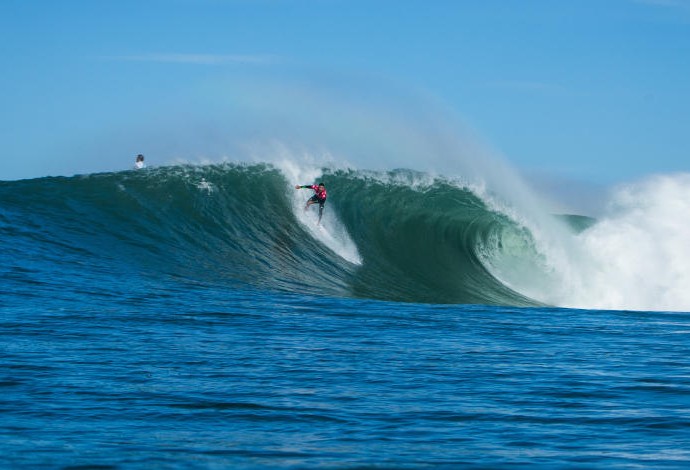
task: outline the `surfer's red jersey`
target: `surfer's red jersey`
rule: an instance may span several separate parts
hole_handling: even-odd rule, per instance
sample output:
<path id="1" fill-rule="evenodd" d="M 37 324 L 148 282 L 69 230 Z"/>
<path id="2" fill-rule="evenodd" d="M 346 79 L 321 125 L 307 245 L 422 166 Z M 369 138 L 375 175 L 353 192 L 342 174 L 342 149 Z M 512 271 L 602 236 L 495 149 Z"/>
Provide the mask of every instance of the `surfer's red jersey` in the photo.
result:
<path id="1" fill-rule="evenodd" d="M 327 196 L 327 192 L 324 183 L 319 183 L 317 186 L 316 184 L 310 185 L 296 185 L 294 189 L 301 189 L 305 188 L 312 189 L 315 193 L 306 203 L 305 210 L 309 208 L 309 206 L 315 203 L 319 203 L 319 223 L 320 223 L 323 212 L 324 205 L 326 201 Z"/>
<path id="2" fill-rule="evenodd" d="M 325 201 L 327 197 L 327 192 L 325 187 L 324 186 L 312 185 L 306 185 L 301 187 L 305 188 L 309 188 L 315 191 L 315 195 L 318 200 L 319 198 L 319 201 Z"/>

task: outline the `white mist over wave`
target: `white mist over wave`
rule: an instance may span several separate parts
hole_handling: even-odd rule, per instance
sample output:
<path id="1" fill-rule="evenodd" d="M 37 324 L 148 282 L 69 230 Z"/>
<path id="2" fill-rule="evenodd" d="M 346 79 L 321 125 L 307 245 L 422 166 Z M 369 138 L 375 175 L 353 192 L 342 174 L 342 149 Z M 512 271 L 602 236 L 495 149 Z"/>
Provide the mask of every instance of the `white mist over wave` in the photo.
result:
<path id="1" fill-rule="evenodd" d="M 248 161 L 274 163 L 292 184 L 316 182 L 323 167 L 344 167 L 386 171 L 400 167 L 462 180 L 493 209 L 505 214 L 529 232 L 539 257 L 522 264 L 519 241 L 501 265 L 488 266 L 496 277 L 520 293 L 549 304 L 568 307 L 661 310 L 690 310 L 690 294 L 685 294 L 685 286 L 690 286 L 690 255 L 683 242 L 689 239 L 684 223 L 690 212 L 684 201 L 690 201 L 688 176 L 661 177 L 620 190 L 613 210 L 590 229 L 576 237 L 551 216 L 549 203 L 537 194 L 498 152 L 493 150 L 450 110 L 428 95 L 365 80 L 343 81 L 331 86 L 322 86 L 327 80 L 305 80 L 295 79 L 278 82 L 269 79 L 227 83 L 208 88 L 208 101 L 215 105 L 198 113 L 197 125 L 170 123 L 159 132 L 141 132 L 147 139 L 135 141 L 137 152 L 143 148 L 178 161 Z M 330 205 L 325 206 L 324 233 L 315 226 L 315 210 L 303 212 L 307 192 L 288 189 L 295 216 L 308 232 L 346 260 L 359 265 L 362 261 L 354 243 Z M 132 133 L 126 133 L 128 145 L 132 145 Z"/>
<path id="2" fill-rule="evenodd" d="M 560 302 L 562 306 L 610 309 L 690 311 L 690 174 L 655 175 L 638 183 L 620 187 L 614 194 L 607 214 L 593 226 L 576 237 L 581 257 L 573 260 L 569 268 L 571 283 Z"/>
<path id="3" fill-rule="evenodd" d="M 551 216 L 545 203 L 498 152 L 493 150 L 450 110 L 431 97 L 373 86 L 375 93 L 349 88 L 325 89 L 286 83 L 275 86 L 263 86 L 259 92 L 251 87 L 244 90 L 242 104 L 247 109 L 261 109 L 260 113 L 246 113 L 259 118 L 254 126 L 263 131 L 254 133 L 240 153 L 245 160 L 275 164 L 292 184 L 315 183 L 324 167 L 369 170 L 386 172 L 398 168 L 421 171 L 431 181 L 438 176 L 472 190 L 494 210 L 504 213 L 518 224 L 528 229 L 544 257 L 537 263 L 527 263 L 519 269 L 503 269 L 498 278 L 517 291 L 543 302 L 555 304 L 560 297 L 554 295 L 562 283 L 555 267 L 568 265 L 567 247 L 563 243 L 569 233 L 562 223 Z M 315 239 L 320 240 L 333 251 L 352 263 L 361 264 L 362 260 L 352 239 L 327 204 L 324 226 L 327 234 L 318 231 L 312 212 L 303 212 L 306 195 L 293 190 L 289 196 L 295 216 Z"/>
<path id="4" fill-rule="evenodd" d="M 256 129 L 271 130 L 269 134 L 255 133 L 254 139 L 247 143 L 242 153 L 249 160 L 272 163 L 282 170 L 286 177 L 306 182 L 314 181 L 323 167 L 360 169 L 386 172 L 398 168 L 416 170 L 427 174 L 431 180 L 438 176 L 474 191 L 494 209 L 504 213 L 531 232 L 544 256 L 545 264 L 540 270 L 553 271 L 552 265 L 566 265 L 567 249 L 562 242 L 569 233 L 561 222 L 551 217 L 546 204 L 499 153 L 494 150 L 451 110 L 428 94 L 401 89 L 395 85 L 357 81 L 359 86 L 314 87 L 312 83 L 288 82 L 279 84 L 263 82 L 259 88 L 254 86 L 244 87 L 241 102 L 245 109 L 262 111 L 245 114 L 258 117 Z M 521 275 L 513 278 L 509 285 L 530 296 L 555 291 L 552 287 L 543 287 L 549 282 L 560 283 L 549 276 L 541 276 L 542 281 L 535 285 L 524 281 L 529 279 Z M 349 252 L 350 261 L 359 257 L 349 237 L 340 236 L 337 252 Z M 303 220 L 304 195 L 292 195 L 298 219 Z M 344 234 L 345 230 L 340 226 L 327 229 L 332 233 Z M 309 222 L 304 225 L 312 230 L 314 225 Z"/>

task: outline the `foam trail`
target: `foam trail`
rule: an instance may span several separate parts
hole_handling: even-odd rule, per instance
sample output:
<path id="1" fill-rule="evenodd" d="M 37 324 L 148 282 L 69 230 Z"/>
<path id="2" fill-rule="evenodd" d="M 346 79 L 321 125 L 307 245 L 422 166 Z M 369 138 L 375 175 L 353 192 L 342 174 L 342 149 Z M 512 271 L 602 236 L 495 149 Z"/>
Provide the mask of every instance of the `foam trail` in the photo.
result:
<path id="1" fill-rule="evenodd" d="M 355 244 L 352 240 L 343 224 L 339 220 L 333 208 L 327 205 L 320 226 L 318 222 L 318 206 L 313 206 L 308 210 L 304 210 L 305 202 L 312 194 L 311 192 L 297 191 L 293 189 L 289 194 L 293 213 L 310 235 L 346 261 L 358 265 L 362 265 L 362 259 Z M 289 181 L 292 189 L 292 184 L 307 184 L 318 181 L 321 176 L 321 170 L 311 165 L 299 165 L 290 159 L 286 159 L 276 165 Z"/>

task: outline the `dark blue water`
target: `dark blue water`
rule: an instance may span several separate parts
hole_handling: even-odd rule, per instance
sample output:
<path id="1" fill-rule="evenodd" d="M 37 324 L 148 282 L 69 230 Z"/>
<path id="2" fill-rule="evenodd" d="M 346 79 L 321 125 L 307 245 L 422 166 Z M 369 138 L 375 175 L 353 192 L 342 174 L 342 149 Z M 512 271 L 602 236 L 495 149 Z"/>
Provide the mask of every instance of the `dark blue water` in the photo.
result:
<path id="1" fill-rule="evenodd" d="M 380 246 L 380 259 L 371 260 L 374 243 L 362 252 L 362 265 L 344 262 L 313 239 L 300 246 L 305 233 L 261 230 L 241 220 L 254 220 L 256 207 L 244 201 L 245 213 L 224 199 L 232 214 L 217 212 L 212 199 L 166 200 L 170 188 L 139 198 L 146 188 L 164 185 L 159 177 L 110 176 L 8 183 L 0 188 L 0 265 L 0 467 L 11 468 L 690 468 L 690 313 L 577 310 L 535 306 L 512 307 L 504 303 L 525 299 L 491 284 L 475 298 L 504 299 L 495 305 L 395 300 L 438 295 L 442 300 L 469 295 L 467 282 L 455 292 L 440 279 L 404 273 L 417 262 L 411 249 L 396 258 L 391 247 Z M 464 251 L 457 258 L 470 260 L 461 272 L 473 274 L 477 287 L 488 278 Z M 397 285 L 381 271 L 383 265 L 396 269 Z M 449 235 L 473 233 L 460 227 Z M 367 247 L 361 234 L 357 246 Z"/>
<path id="2" fill-rule="evenodd" d="M 61 468 L 88 465 L 110 468 L 356 468 L 360 467 L 415 468 L 430 466 L 493 468 L 502 466 L 600 468 L 680 468 L 690 465 L 690 314 L 585 311 L 558 309 L 427 305 L 298 296 L 192 286 L 176 291 L 132 286 L 130 295 L 115 299 L 86 296 L 80 301 L 19 302 L 2 308 L 0 378 L 2 421 L 0 445 L 5 466 L 17 468 Z"/>

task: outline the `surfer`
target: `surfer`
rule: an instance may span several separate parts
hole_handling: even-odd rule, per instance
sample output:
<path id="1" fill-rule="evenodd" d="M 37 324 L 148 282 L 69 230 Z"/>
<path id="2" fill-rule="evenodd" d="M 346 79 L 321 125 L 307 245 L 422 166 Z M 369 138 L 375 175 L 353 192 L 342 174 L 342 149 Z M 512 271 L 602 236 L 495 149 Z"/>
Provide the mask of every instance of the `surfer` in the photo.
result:
<path id="1" fill-rule="evenodd" d="M 319 213 L 318 224 L 320 224 L 323 212 L 325 201 L 326 203 L 327 194 L 325 186 L 323 182 L 322 182 L 317 185 L 296 185 L 294 189 L 306 189 L 304 188 L 312 189 L 315 193 L 311 198 L 307 200 L 305 207 L 306 211 L 309 207 L 309 206 L 315 203 L 319 203 Z"/>
<path id="2" fill-rule="evenodd" d="M 144 161 L 144 157 L 142 154 L 138 154 L 136 158 L 135 164 L 135 168 L 137 169 L 141 169 L 145 167 Z"/>

